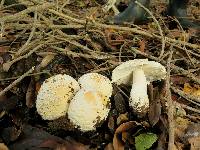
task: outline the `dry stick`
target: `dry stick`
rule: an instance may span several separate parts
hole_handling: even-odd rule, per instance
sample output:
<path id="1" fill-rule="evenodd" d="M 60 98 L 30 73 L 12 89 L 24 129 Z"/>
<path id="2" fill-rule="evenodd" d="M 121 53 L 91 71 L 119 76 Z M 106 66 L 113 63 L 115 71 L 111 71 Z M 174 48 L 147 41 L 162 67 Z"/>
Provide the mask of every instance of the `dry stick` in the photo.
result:
<path id="1" fill-rule="evenodd" d="M 47 71 L 40 71 L 42 72 L 32 73 L 31 73 L 26 76 L 33 76 L 43 74 L 49 74 L 49 72 Z M 5 81 L 18 79 L 18 78 L 22 76 L 16 76 L 18 77 L 13 77 L 2 79 L 0 79 L 0 81 Z"/>
<path id="2" fill-rule="evenodd" d="M 33 71 L 35 67 L 32 67 L 32 68 L 21 76 L 8 86 L 2 91 L 0 92 L 0 96 L 4 95 L 4 94 L 12 88 L 17 84 L 30 73 L 32 73 L 32 71 Z"/>
<path id="3" fill-rule="evenodd" d="M 151 34 L 141 30 L 139 30 L 135 28 L 124 27 L 120 27 L 116 25 L 109 25 L 93 22 L 89 22 L 86 24 L 93 26 L 95 26 L 101 28 L 110 28 L 118 30 L 130 31 L 136 33 L 150 37 L 154 38 L 153 37 Z M 80 23 L 78 24 L 83 24 L 85 25 L 87 21 L 82 19 L 76 19 L 65 14 L 61 13 L 60 13 L 52 9 L 49 9 L 50 12 L 55 14 L 56 15 L 57 15 L 65 19 L 67 19 L 68 22 L 69 20 L 73 22 Z"/>
<path id="4" fill-rule="evenodd" d="M 89 59 L 94 58 L 92 55 L 84 54 L 80 53 L 76 53 L 71 51 L 67 49 L 64 49 L 59 47 L 53 46 L 49 46 L 52 48 L 56 50 L 61 52 L 63 54 L 74 57 L 81 57 Z"/>
<path id="5" fill-rule="evenodd" d="M 86 20 L 80 19 L 76 19 L 67 15 L 56 11 L 52 9 L 48 9 L 48 11 L 63 18 L 63 19 L 67 19 L 68 22 L 69 20 L 73 22 L 75 22 L 81 24 L 86 24 L 86 21 L 88 26 L 89 25 L 94 27 L 105 28 L 109 28 L 119 30 L 131 32 L 143 35 L 148 37 L 162 39 L 162 37 L 158 35 L 151 33 L 153 34 L 144 31 L 142 30 L 138 30 L 137 28 L 121 27 L 120 27 L 116 25 L 109 25 L 93 22 L 95 21 L 88 22 Z M 200 45 L 188 43 L 183 41 L 175 40 L 177 39 L 172 39 L 168 37 L 165 37 L 166 42 L 170 44 L 171 45 L 173 43 L 184 45 L 185 45 L 194 49 L 200 49 Z"/>
<path id="6" fill-rule="evenodd" d="M 188 52 L 187 47 L 186 49 L 185 45 L 183 45 L 183 49 L 188 57 L 193 66 L 195 67 L 195 65 L 192 60 L 190 54 Z M 185 32 L 183 28 L 177 18 L 175 18 L 175 20 L 178 24 L 183 33 L 184 37 L 183 35 L 184 41 L 183 39 L 184 43 L 186 41 Z"/>
<path id="7" fill-rule="evenodd" d="M 180 106 L 191 111 L 195 112 L 200 114 L 200 110 L 198 110 L 189 106 L 176 102 L 175 103 L 175 104 Z"/>
<path id="8" fill-rule="evenodd" d="M 55 6 L 51 3 L 44 3 L 44 4 L 37 6 L 33 6 L 26 9 L 22 11 L 20 11 L 20 12 L 13 15 L 11 15 L 5 16 L 0 19 L 0 22 L 4 22 L 16 20 L 20 18 L 24 17 L 24 15 L 28 15 L 27 14 L 37 10 L 37 11 L 44 10 L 45 10 L 50 7 Z"/>
<path id="9" fill-rule="evenodd" d="M 58 29 L 67 28 L 65 29 L 69 28 L 76 29 L 84 28 L 84 25 L 80 25 L 79 23 L 79 25 L 75 24 L 59 25 L 48 25 L 40 23 L 37 22 L 34 26 L 37 28 L 53 29 Z M 5 25 L 5 29 L 9 29 L 13 28 L 19 30 L 26 28 L 29 29 L 33 27 L 33 24 L 24 24 L 14 23 L 10 23 Z"/>
<path id="10" fill-rule="evenodd" d="M 161 52 L 159 58 L 159 59 L 163 56 L 165 47 L 165 39 L 160 25 L 156 18 L 154 16 L 149 10 L 150 9 L 148 9 L 143 5 L 139 2 L 137 1 L 135 1 L 135 3 L 145 10 L 148 14 L 149 12 L 149 14 L 157 25 L 158 29 L 159 30 L 162 42 L 162 47 Z"/>
<path id="11" fill-rule="evenodd" d="M 35 11 L 34 16 L 34 21 L 32 29 L 28 39 L 24 45 L 20 48 L 16 54 L 16 56 L 20 56 L 23 52 L 24 53 L 26 48 L 30 42 L 33 37 L 33 36 L 35 32 L 36 27 L 35 26 L 37 19 L 37 11 Z"/>
<path id="12" fill-rule="evenodd" d="M 192 95 L 187 94 L 181 90 L 178 89 L 172 86 L 171 87 L 171 88 L 174 92 L 178 94 L 182 97 L 191 102 L 199 106 L 200 106 L 200 97 Z M 197 101 L 199 103 L 196 103 Z M 194 102 L 195 100 L 196 102 Z"/>
<path id="13" fill-rule="evenodd" d="M 173 52 L 172 49 L 169 57 L 167 61 L 167 70 L 166 85 L 166 96 L 168 107 L 168 114 L 167 112 L 168 116 L 169 130 L 169 137 L 168 150 L 173 150 L 174 148 L 174 117 L 173 119 L 174 106 L 173 102 L 171 98 L 170 83 L 170 75 L 171 61 Z"/>
<path id="14" fill-rule="evenodd" d="M 98 59 L 108 59 L 116 57 L 117 56 L 115 56 L 108 54 L 105 53 L 105 55 L 103 52 L 99 53 L 98 51 L 98 53 L 90 49 L 86 46 L 84 46 L 74 40 L 69 40 L 66 38 L 54 37 L 57 39 L 63 40 L 67 42 L 80 48 L 87 51 L 91 54 L 93 58 Z"/>
<path id="15" fill-rule="evenodd" d="M 185 70 L 175 65 L 171 64 L 171 67 L 174 72 L 183 74 L 184 75 L 188 77 L 188 78 L 192 78 L 191 79 L 199 84 L 200 84 L 200 79 L 196 77 L 188 71 Z M 144 56 L 150 59 L 157 61 L 158 61 L 160 60 L 156 57 L 150 55 L 146 53 L 140 51 L 134 48 L 130 49 L 132 50 L 137 54 L 143 55 Z M 164 65 L 166 65 L 166 61 L 162 60 L 161 59 L 161 63 Z"/>

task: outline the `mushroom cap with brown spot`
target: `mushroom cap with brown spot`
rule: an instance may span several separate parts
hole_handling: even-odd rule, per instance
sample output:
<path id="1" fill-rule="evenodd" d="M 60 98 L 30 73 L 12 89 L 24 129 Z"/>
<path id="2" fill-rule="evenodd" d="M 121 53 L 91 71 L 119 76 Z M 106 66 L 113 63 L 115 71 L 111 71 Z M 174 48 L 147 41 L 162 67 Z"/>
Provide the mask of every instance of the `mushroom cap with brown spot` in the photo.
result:
<path id="1" fill-rule="evenodd" d="M 58 74 L 58 75 L 53 76 L 45 80 L 40 89 L 38 92 L 36 103 L 37 112 L 39 113 L 44 120 L 53 120 L 65 115 L 68 109 L 69 103 L 70 101 L 78 90 L 80 89 L 78 82 L 73 78 L 71 76 L 67 75 Z"/>
<path id="2" fill-rule="evenodd" d="M 82 131 L 84 132 L 87 131 L 95 130 L 97 125 L 107 117 L 110 109 L 108 104 L 110 104 L 109 98 L 103 95 L 99 92 L 85 89 L 82 89 L 78 91 L 72 100 L 69 106 L 68 113 L 68 117 L 72 123 L 76 126 Z"/>
<path id="3" fill-rule="evenodd" d="M 164 66 L 157 62 L 153 61 L 148 61 L 148 59 L 133 59 L 135 60 L 131 60 L 124 62 L 120 65 L 115 68 L 112 73 L 112 82 L 118 84 L 118 85 L 122 84 L 131 85 L 132 83 L 132 73 L 133 73 L 135 69 L 141 68 L 143 70 L 146 77 L 146 79 L 148 83 L 154 81 L 164 79 L 166 76 L 166 70 Z"/>
<path id="4" fill-rule="evenodd" d="M 111 81 L 106 77 L 100 74 L 96 73 L 87 73 L 80 77 L 78 81 L 81 87 L 82 88 L 86 89 L 95 90 L 100 92 L 104 95 L 108 97 L 110 97 L 112 95 L 112 91 L 113 89 Z"/>

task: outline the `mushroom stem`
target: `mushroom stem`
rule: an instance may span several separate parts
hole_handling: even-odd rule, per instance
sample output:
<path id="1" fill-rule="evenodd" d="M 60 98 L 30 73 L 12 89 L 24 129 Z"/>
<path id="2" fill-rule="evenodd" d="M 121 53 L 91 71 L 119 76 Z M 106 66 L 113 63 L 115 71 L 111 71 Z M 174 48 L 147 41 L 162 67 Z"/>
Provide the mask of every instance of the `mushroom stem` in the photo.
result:
<path id="1" fill-rule="evenodd" d="M 147 81 L 143 70 L 141 69 L 143 68 L 139 68 L 133 71 L 133 82 L 131 91 L 130 96 L 130 102 L 129 102 L 132 107 L 136 113 L 142 114 L 146 114 L 147 111 L 149 106 L 149 101 L 147 93 Z"/>

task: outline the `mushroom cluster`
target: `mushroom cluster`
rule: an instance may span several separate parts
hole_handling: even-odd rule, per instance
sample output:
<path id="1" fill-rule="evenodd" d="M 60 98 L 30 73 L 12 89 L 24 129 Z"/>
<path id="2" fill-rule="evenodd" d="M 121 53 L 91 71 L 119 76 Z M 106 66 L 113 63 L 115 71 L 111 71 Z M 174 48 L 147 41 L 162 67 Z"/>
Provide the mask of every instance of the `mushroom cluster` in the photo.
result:
<path id="1" fill-rule="evenodd" d="M 132 85 L 132 89 L 131 90 L 129 104 L 133 109 L 134 112 L 140 116 L 144 116 L 148 110 L 149 106 L 149 101 L 147 93 L 147 84 L 154 81 L 164 79 L 166 76 L 166 68 L 159 63 L 154 61 L 148 61 L 148 59 L 136 59 L 134 60 L 130 60 L 123 63 L 115 68 L 112 73 L 112 82 L 116 83 L 117 85 L 124 84 L 128 85 Z"/>
<path id="2" fill-rule="evenodd" d="M 66 115 L 67 113 L 70 122 L 82 131 L 88 131 L 95 130 L 100 123 L 107 118 L 110 107 L 110 98 L 113 90 L 112 83 L 121 84 L 125 84 L 132 85 L 130 96 L 129 105 L 133 108 L 134 112 L 138 114 L 138 116 L 143 116 L 148 111 L 149 105 L 149 101 L 147 93 L 147 84 L 153 81 L 158 80 L 164 79 L 166 75 L 166 71 L 164 66 L 157 62 L 151 61 L 146 60 L 148 59 L 135 59 L 123 63 L 115 68 L 112 73 L 112 82 L 106 77 L 100 74 L 96 73 L 89 73 L 85 74 L 78 79 L 78 83 L 75 79 L 68 75 L 56 75 L 49 78 L 43 83 L 38 93 L 36 103 L 37 112 L 39 113 L 44 120 L 53 120 Z"/>
<path id="3" fill-rule="evenodd" d="M 53 120 L 66 115 L 67 114 L 70 121 L 82 131 L 87 131 L 94 130 L 99 123 L 105 119 L 108 115 L 110 102 L 109 98 L 111 97 L 112 93 L 112 85 L 110 80 L 106 77 L 100 74 L 96 73 L 88 73 L 79 78 L 78 82 L 72 77 L 68 75 L 63 75 L 59 74 L 51 77 L 45 80 L 38 92 L 36 103 L 37 112 L 39 113 L 44 120 Z"/>

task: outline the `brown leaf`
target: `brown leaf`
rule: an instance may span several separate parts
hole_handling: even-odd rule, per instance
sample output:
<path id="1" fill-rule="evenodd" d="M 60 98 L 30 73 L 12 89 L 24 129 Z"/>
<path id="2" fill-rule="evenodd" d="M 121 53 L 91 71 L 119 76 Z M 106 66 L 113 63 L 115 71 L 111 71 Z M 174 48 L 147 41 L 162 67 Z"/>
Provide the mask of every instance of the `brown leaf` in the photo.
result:
<path id="1" fill-rule="evenodd" d="M 4 53 L 9 51 L 8 50 L 10 49 L 10 46 L 0 46 L 0 53 Z"/>
<path id="2" fill-rule="evenodd" d="M 193 137 L 188 139 L 189 142 L 191 147 L 190 146 L 190 150 L 199 150 L 200 148 L 200 136 L 196 137 Z"/>
<path id="3" fill-rule="evenodd" d="M 85 145 L 84 145 L 81 143 L 77 142 L 73 139 L 69 137 L 67 137 L 64 143 L 61 144 L 57 146 L 56 150 L 85 150 L 89 149 L 89 146 Z"/>
<path id="4" fill-rule="evenodd" d="M 117 125 L 119 125 L 124 122 L 127 122 L 128 120 L 128 113 L 124 113 L 126 114 L 120 114 L 117 119 Z"/>
<path id="5" fill-rule="evenodd" d="M 111 143 L 110 143 L 106 145 L 105 150 L 114 150 L 113 144 Z"/>
<path id="6" fill-rule="evenodd" d="M 57 141 L 64 142 L 64 140 L 58 137 L 51 135 L 45 131 L 41 129 L 29 126 L 30 125 L 24 125 L 22 129 L 22 133 L 23 133 L 21 137 L 15 142 L 9 145 L 9 149 L 12 150 L 37 150 L 44 150 L 44 148 L 39 147 L 41 143 L 48 140 L 49 139 Z"/>
<path id="7" fill-rule="evenodd" d="M 44 141 L 37 147 L 45 148 L 49 148 L 53 149 L 57 148 L 58 145 L 61 144 L 58 140 L 52 139 L 48 139 Z"/>
<path id="8" fill-rule="evenodd" d="M 0 150 L 9 150 L 7 146 L 3 143 L 0 143 Z"/>
<path id="9" fill-rule="evenodd" d="M 113 116 L 110 116 L 108 119 L 108 128 L 113 132 L 114 132 L 115 126 L 115 120 Z"/>
<path id="10" fill-rule="evenodd" d="M 2 131 L 1 135 L 4 140 L 5 142 L 6 140 L 6 143 L 12 142 L 18 139 L 18 138 L 21 133 L 21 129 L 17 129 L 14 127 L 6 127 L 8 128 L 4 128 Z"/>
<path id="11" fill-rule="evenodd" d="M 176 137 L 183 140 L 183 141 L 187 141 L 185 134 L 186 133 L 186 129 L 187 129 L 190 122 L 188 121 L 190 120 L 181 117 L 177 117 L 175 121 L 175 137 Z"/>
<path id="12" fill-rule="evenodd" d="M 19 139 L 14 143 L 11 144 L 9 148 L 10 148 L 10 150 L 32 150 L 44 150 L 44 148 L 48 150 L 53 150 L 51 149 L 58 150 L 87 150 L 88 146 L 77 142 L 72 139 L 68 138 L 65 140 L 55 136 L 51 135 L 47 132 L 41 129 L 29 126 L 30 125 L 25 125 L 22 131 L 23 133 L 20 139 Z"/>
<path id="13" fill-rule="evenodd" d="M 125 139 L 125 134 L 124 132 L 127 132 L 131 129 L 133 129 L 140 125 L 140 124 L 135 121 L 130 121 L 122 124 L 116 129 L 113 140 L 113 144 L 114 150 L 124 150 L 124 144 L 123 139 L 119 139 L 119 135 L 121 134 L 122 135 L 124 133 L 124 136 L 123 136 Z"/>
<path id="14" fill-rule="evenodd" d="M 200 96 L 200 86 L 198 85 L 191 86 L 189 83 L 186 83 L 185 82 L 183 91 L 188 94 L 190 94 L 196 96 Z"/>
<path id="15" fill-rule="evenodd" d="M 121 114 L 126 112 L 127 110 L 125 100 L 121 94 L 120 92 L 117 92 L 114 97 L 115 108 L 116 108 L 119 113 L 121 113 Z"/>
<path id="16" fill-rule="evenodd" d="M 45 67 L 54 59 L 55 55 L 56 54 L 49 54 L 45 56 L 42 60 L 40 64 L 40 67 L 44 68 Z"/>
<path id="17" fill-rule="evenodd" d="M 150 102 L 148 117 L 149 117 L 150 124 L 153 126 L 158 122 L 161 114 L 161 107 L 160 98 L 160 94 L 157 86 L 155 89 L 154 87 L 153 96 L 153 100 L 151 101 Z"/>
<path id="18" fill-rule="evenodd" d="M 146 46 L 145 41 L 144 39 L 139 41 L 139 47 L 140 45 L 139 49 L 141 52 L 145 52 L 145 44 Z"/>
<path id="19" fill-rule="evenodd" d="M 185 77 L 178 75 L 172 75 L 170 78 L 171 82 L 175 85 L 178 85 L 183 84 L 190 81 L 189 80 L 189 79 Z"/>
<path id="20" fill-rule="evenodd" d="M 196 137 L 200 137 L 200 123 L 191 123 L 188 127 L 184 136 L 184 137 L 187 141 L 188 138 Z"/>
<path id="21" fill-rule="evenodd" d="M 160 120 L 158 123 L 159 130 L 162 131 L 158 138 L 158 142 L 156 150 L 161 150 L 166 149 L 167 137 L 168 133 L 167 128 L 168 126 L 167 117 L 162 116 L 161 115 Z"/>
<path id="22" fill-rule="evenodd" d="M 18 98 L 15 96 L 11 96 L 13 97 L 8 98 L 5 96 L 1 96 L 0 99 L 0 111 L 3 110 L 8 111 L 14 108 L 15 108 L 16 105 L 18 101 Z"/>
<path id="23" fill-rule="evenodd" d="M 28 108 L 32 108 L 34 106 L 35 102 L 35 81 L 34 77 L 32 77 L 27 90 L 26 95 L 26 105 Z"/>

